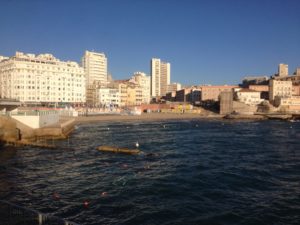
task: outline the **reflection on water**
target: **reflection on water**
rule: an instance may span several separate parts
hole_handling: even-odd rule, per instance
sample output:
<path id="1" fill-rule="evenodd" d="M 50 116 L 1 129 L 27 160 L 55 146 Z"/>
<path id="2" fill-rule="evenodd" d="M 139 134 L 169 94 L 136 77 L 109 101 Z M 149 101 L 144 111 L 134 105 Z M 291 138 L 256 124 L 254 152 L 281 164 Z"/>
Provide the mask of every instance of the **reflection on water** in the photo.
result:
<path id="1" fill-rule="evenodd" d="M 53 150 L 26 147 L 15 150 L 9 149 L 0 151 L 0 184 L 1 198 L 14 203 L 84 224 L 297 224 L 300 220 L 300 206 L 299 202 L 300 192 L 300 150 L 300 123 L 290 123 L 278 121 L 236 122 L 187 120 L 178 122 L 99 123 L 79 125 L 68 140 L 56 141 L 61 148 Z M 136 156 L 104 153 L 95 150 L 100 145 L 109 145 L 134 148 L 137 141 L 145 154 Z"/>

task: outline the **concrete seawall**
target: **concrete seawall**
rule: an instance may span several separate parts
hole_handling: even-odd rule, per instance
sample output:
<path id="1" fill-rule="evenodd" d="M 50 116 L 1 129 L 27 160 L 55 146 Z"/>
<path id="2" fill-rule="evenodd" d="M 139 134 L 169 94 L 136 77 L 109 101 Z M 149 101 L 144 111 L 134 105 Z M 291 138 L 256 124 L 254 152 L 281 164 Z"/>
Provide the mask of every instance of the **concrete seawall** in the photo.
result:
<path id="1" fill-rule="evenodd" d="M 47 127 L 40 128 L 34 129 L 27 126 L 9 117 L 0 116 L 0 142 L 13 143 L 13 142 L 17 143 L 25 141 L 27 143 L 33 143 L 39 140 L 48 139 L 61 139 L 65 138 L 74 130 L 75 120 L 74 118 L 65 118 L 60 122 L 54 125 Z"/>

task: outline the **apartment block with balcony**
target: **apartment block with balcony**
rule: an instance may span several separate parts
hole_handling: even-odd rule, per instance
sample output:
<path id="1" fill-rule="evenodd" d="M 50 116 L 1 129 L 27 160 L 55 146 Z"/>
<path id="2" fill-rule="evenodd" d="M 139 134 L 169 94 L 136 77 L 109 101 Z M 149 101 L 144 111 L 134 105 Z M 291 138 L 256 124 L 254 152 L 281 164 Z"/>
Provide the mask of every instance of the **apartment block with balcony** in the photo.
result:
<path id="1" fill-rule="evenodd" d="M 76 62 L 68 61 L 61 61 L 50 54 L 43 54 L 37 55 L 31 54 L 27 54 L 20 52 L 16 52 L 15 56 L 2 59 L 0 63 L 0 94 L 2 98 L 9 98 L 16 99 L 24 103 L 79 103 L 77 104 L 85 103 L 86 99 L 85 90 L 86 92 L 86 81 L 84 71 Z"/>

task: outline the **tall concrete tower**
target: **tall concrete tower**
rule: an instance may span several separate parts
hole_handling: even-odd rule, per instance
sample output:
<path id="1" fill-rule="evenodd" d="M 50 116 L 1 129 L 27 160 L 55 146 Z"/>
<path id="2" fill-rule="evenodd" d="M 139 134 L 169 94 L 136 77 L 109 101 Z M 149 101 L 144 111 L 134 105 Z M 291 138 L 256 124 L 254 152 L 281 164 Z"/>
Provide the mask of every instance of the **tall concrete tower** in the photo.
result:
<path id="1" fill-rule="evenodd" d="M 85 51 L 84 55 L 82 58 L 82 65 L 84 68 L 86 76 L 86 80 L 87 86 L 93 85 L 94 81 L 99 82 L 106 84 L 108 79 L 107 70 L 107 59 L 104 53 L 99 53 L 95 52 Z"/>
<path id="2" fill-rule="evenodd" d="M 279 64 L 278 69 L 278 76 L 288 76 L 288 65 L 286 64 Z"/>
<path id="3" fill-rule="evenodd" d="M 170 73 L 171 68 L 170 63 L 166 62 L 162 62 L 161 60 L 156 58 L 152 58 L 151 61 L 150 71 L 151 77 L 151 96 L 154 97 L 165 96 L 167 92 L 167 88 L 170 83 L 170 77 L 171 71 Z"/>

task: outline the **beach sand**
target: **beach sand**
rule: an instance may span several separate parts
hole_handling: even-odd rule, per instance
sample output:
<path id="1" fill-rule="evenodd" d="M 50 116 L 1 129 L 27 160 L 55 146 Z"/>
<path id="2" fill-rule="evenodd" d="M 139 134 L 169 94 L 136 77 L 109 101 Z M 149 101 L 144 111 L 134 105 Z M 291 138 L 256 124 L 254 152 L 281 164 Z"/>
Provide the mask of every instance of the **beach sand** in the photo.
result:
<path id="1" fill-rule="evenodd" d="M 85 116 L 78 117 L 75 119 L 75 123 L 84 123 L 88 122 L 105 121 L 111 122 L 128 121 L 150 121 L 171 120 L 176 120 L 197 119 L 220 119 L 224 116 L 217 114 L 208 115 L 194 114 L 187 114 L 159 113 L 144 113 L 140 115 L 107 115 L 89 116 L 85 117 Z"/>

